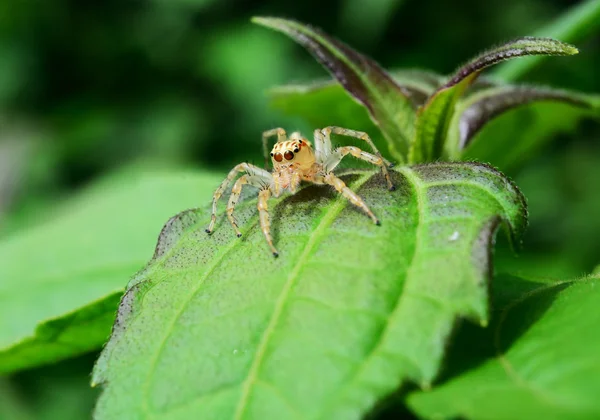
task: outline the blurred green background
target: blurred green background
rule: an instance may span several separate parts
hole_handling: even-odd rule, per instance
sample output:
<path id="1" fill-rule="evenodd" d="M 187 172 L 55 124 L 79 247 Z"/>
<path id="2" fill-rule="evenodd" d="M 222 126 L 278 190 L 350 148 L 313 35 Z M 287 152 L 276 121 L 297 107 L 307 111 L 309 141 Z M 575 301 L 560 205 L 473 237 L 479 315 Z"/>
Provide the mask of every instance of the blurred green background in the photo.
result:
<path id="1" fill-rule="evenodd" d="M 154 0 L 106 1 L 56 0 L 48 2 L 25 0 L 0 1 L 0 238 L 33 225 L 64 200 L 103 177 L 125 168 L 198 168 L 222 173 L 240 161 L 261 162 L 260 132 L 278 126 L 310 133 L 313 127 L 270 108 L 264 91 L 274 85 L 326 77 L 326 73 L 303 49 L 281 35 L 249 23 L 252 15 L 271 15 L 292 18 L 315 25 L 378 60 L 385 68 L 416 67 L 446 74 L 480 50 L 517 36 L 528 35 L 563 13 L 576 2 L 561 0 L 446 1 L 355 0 L 284 2 L 273 0 Z M 497 253 L 497 266 L 538 276 L 581 275 L 600 263 L 597 247 L 600 234 L 600 126 L 587 121 L 573 135 L 561 135 L 526 166 L 509 171 L 529 199 L 531 222 L 523 254 L 516 258 L 502 246 Z M 94 355 L 0 379 L 0 419 L 88 418 L 96 394 L 86 386 Z M 549 59 L 526 75 L 524 81 L 600 93 L 600 36 L 594 35 L 575 42 L 582 53 L 567 59 Z"/>

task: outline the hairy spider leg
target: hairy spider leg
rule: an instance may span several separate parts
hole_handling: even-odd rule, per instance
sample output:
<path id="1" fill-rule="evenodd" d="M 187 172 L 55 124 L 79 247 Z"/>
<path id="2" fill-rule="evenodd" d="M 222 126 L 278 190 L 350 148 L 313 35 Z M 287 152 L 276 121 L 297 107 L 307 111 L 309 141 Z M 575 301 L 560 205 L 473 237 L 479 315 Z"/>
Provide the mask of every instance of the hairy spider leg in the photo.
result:
<path id="1" fill-rule="evenodd" d="M 315 158 L 318 163 L 322 165 L 326 160 L 332 151 L 332 147 L 331 140 L 328 138 L 326 139 L 321 129 L 316 129 L 313 134 L 314 138 L 314 148 Z"/>
<path id="2" fill-rule="evenodd" d="M 339 164 L 343 158 L 349 154 L 356 158 L 378 166 L 385 166 L 385 162 L 380 157 L 364 151 L 358 147 L 352 146 L 344 146 L 336 149 L 331 153 L 323 165 L 323 169 L 325 173 L 333 171 Z"/>
<path id="3" fill-rule="evenodd" d="M 269 168 L 270 158 L 270 150 L 268 146 L 268 142 L 271 137 L 277 136 L 277 143 L 287 141 L 286 132 L 283 128 L 275 128 L 263 132 L 262 134 L 263 152 L 265 161 L 264 166 L 265 170 Z"/>
<path id="4" fill-rule="evenodd" d="M 216 221 L 217 203 L 229 185 L 237 175 L 238 173 L 245 172 L 252 176 L 248 179 L 250 184 L 262 188 L 272 185 L 273 181 L 273 178 L 271 174 L 265 170 L 248 163 L 242 163 L 235 166 L 216 190 L 213 196 L 211 220 L 209 225 L 205 231 L 209 234 L 213 232 Z M 238 187 L 241 189 L 242 184 Z"/>
<path id="5" fill-rule="evenodd" d="M 299 172 L 296 172 L 292 175 L 289 188 L 291 194 L 295 194 L 297 191 L 298 187 L 300 184 L 302 178 Z"/>
<path id="6" fill-rule="evenodd" d="M 396 190 L 389 175 L 388 166 L 391 166 L 391 163 L 385 159 L 383 157 L 370 138 L 367 133 L 348 129 L 342 127 L 330 126 L 321 130 L 325 142 L 329 144 L 329 148 L 331 148 L 331 141 L 330 137 L 331 133 L 355 138 L 366 142 L 372 149 L 374 153 L 384 164 L 380 165 L 382 173 L 386 180 L 390 191 Z"/>
<path id="7" fill-rule="evenodd" d="M 233 227 L 237 237 L 241 237 L 242 235 L 240 231 L 236 220 L 233 215 L 234 210 L 237 203 L 239 199 L 242 189 L 243 185 L 248 184 L 248 176 L 247 174 L 237 179 L 232 189 L 226 209 L 226 213 L 228 218 L 230 222 Z"/>
<path id="8" fill-rule="evenodd" d="M 378 219 L 365 203 L 360 196 L 350 189 L 346 185 L 341 179 L 335 176 L 332 172 L 329 172 L 323 176 L 320 176 L 315 179 L 316 183 L 322 183 L 327 184 L 332 186 L 341 194 L 347 199 L 354 205 L 358 207 L 362 210 L 372 219 L 375 224 L 380 225 L 380 223 Z"/>
<path id="9" fill-rule="evenodd" d="M 242 189 L 244 185 L 250 185 L 256 187 L 260 190 L 267 188 L 269 188 L 269 184 L 265 183 L 262 178 L 246 174 L 236 180 L 232 189 L 226 209 L 226 213 L 229 220 L 234 229 L 237 237 L 241 237 L 242 235 L 236 220 L 233 214 L 241 193 Z"/>
<path id="10" fill-rule="evenodd" d="M 271 192 L 270 189 L 263 189 L 259 191 L 257 207 L 259 212 L 259 220 L 261 229 L 268 244 L 272 252 L 274 257 L 278 257 L 278 250 L 274 247 L 270 231 L 270 222 L 268 210 L 268 201 L 271 196 Z"/>

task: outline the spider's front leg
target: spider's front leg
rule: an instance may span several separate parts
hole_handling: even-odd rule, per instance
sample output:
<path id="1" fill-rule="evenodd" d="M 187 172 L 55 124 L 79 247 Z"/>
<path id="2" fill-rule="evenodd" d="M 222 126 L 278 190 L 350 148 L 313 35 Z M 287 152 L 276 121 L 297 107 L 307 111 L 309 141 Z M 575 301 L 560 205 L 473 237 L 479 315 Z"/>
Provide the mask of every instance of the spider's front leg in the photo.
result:
<path id="1" fill-rule="evenodd" d="M 261 229 L 268 244 L 272 252 L 274 257 L 278 257 L 278 250 L 274 247 L 270 231 L 270 222 L 268 210 L 268 200 L 271 196 L 271 192 L 268 188 L 260 191 L 258 197 L 258 201 L 257 206 L 259 213 L 259 218 Z"/>
<path id="2" fill-rule="evenodd" d="M 327 165 L 330 160 L 335 163 L 335 167 L 344 156 L 349 153 L 358 158 L 372 163 L 381 167 L 381 171 L 385 178 L 388 185 L 388 189 L 392 191 L 396 189 L 391 180 L 388 169 L 392 164 L 383 157 L 370 138 L 367 133 L 334 126 L 330 126 L 321 130 L 323 142 L 327 145 L 324 148 L 326 156 L 322 157 L 323 163 Z M 358 148 L 352 146 L 340 148 L 333 152 L 327 153 L 327 150 L 331 150 L 331 141 L 330 137 L 331 133 L 351 137 L 365 141 L 370 146 L 374 153 L 374 155 L 363 151 Z M 340 150 L 342 154 L 339 158 L 330 156 Z M 329 171 L 334 168 L 328 169 Z"/>
<path id="3" fill-rule="evenodd" d="M 243 185 L 248 184 L 248 175 L 242 175 L 235 183 L 232 189 L 231 193 L 226 209 L 226 213 L 229 220 L 238 238 L 242 236 L 242 234 L 239 229 L 237 222 L 234 217 L 233 213 L 236 205 L 239 199 Z"/>
<path id="4" fill-rule="evenodd" d="M 231 197 L 228 207 L 235 207 L 242 186 L 246 183 L 262 188 L 266 185 L 271 185 L 273 181 L 272 175 L 268 172 L 262 169 L 248 163 L 242 163 L 235 166 L 229 173 L 225 179 L 216 190 L 213 196 L 211 220 L 209 225 L 205 230 L 209 235 L 213 232 L 216 221 L 217 205 L 218 201 L 226 190 L 228 186 L 239 173 L 245 172 L 249 175 L 241 182 L 238 181 L 232 190 L 232 196 L 236 190 L 237 192 L 233 200 L 233 205 L 231 204 L 232 200 Z M 238 234 L 237 224 L 232 223 Z M 231 211 L 230 222 L 233 217 L 232 213 L 233 209 Z"/>

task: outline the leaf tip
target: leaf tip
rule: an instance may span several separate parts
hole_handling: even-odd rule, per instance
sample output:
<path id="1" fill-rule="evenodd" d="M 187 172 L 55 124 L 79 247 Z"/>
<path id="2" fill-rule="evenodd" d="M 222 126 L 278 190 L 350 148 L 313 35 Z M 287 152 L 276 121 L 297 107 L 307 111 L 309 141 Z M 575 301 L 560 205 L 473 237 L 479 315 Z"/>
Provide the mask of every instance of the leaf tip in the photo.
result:
<path id="1" fill-rule="evenodd" d="M 268 25 L 269 19 L 270 18 L 259 16 L 254 16 L 249 20 L 253 23 L 261 25 Z"/>
<path id="2" fill-rule="evenodd" d="M 559 44 L 562 48 L 561 49 L 561 53 L 564 55 L 575 55 L 579 53 L 579 49 L 573 45 L 568 43 L 556 40 L 554 41 Z"/>
<path id="3" fill-rule="evenodd" d="M 292 21 L 288 21 L 285 19 L 275 17 L 261 16 L 253 16 L 250 20 L 252 23 L 263 26 L 269 28 L 281 31 L 284 31 L 286 22 L 288 25 L 293 23 Z"/>

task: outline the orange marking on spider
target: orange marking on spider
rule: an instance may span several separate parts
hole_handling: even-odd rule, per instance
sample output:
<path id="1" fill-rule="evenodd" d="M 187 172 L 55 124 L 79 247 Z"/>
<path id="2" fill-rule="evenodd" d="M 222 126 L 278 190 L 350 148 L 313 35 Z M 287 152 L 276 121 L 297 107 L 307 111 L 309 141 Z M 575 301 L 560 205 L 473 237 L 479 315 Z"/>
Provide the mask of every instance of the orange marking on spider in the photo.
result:
<path id="1" fill-rule="evenodd" d="M 213 232 L 216 221 L 217 203 L 229 185 L 239 173 L 245 173 L 235 182 L 226 210 L 226 214 L 238 238 L 242 235 L 233 214 L 243 186 L 250 185 L 259 189 L 257 208 L 259 212 L 260 227 L 273 254 L 276 258 L 279 254 L 273 243 L 270 232 L 270 224 L 267 201 L 271 196 L 278 197 L 284 192 L 295 193 L 299 185 L 303 181 L 319 185 L 327 184 L 333 187 L 354 205 L 361 209 L 379 226 L 379 221 L 363 200 L 332 172 L 346 155 L 350 155 L 380 167 L 391 192 L 395 189 L 390 177 L 388 169 L 392 164 L 383 158 L 368 135 L 363 132 L 333 126 L 314 130 L 314 146 L 298 132 L 292 133 L 288 138 L 285 131 L 281 127 L 266 131 L 262 135 L 266 169 L 270 156 L 273 167 L 271 172 L 248 163 L 238 164 L 232 169 L 213 195 L 211 221 L 205 232 L 209 234 Z M 349 146 L 333 149 L 330 137 L 332 133 L 355 138 L 365 141 L 374 153 L 366 152 L 357 147 Z M 276 135 L 278 141 L 268 153 L 268 140 Z"/>

